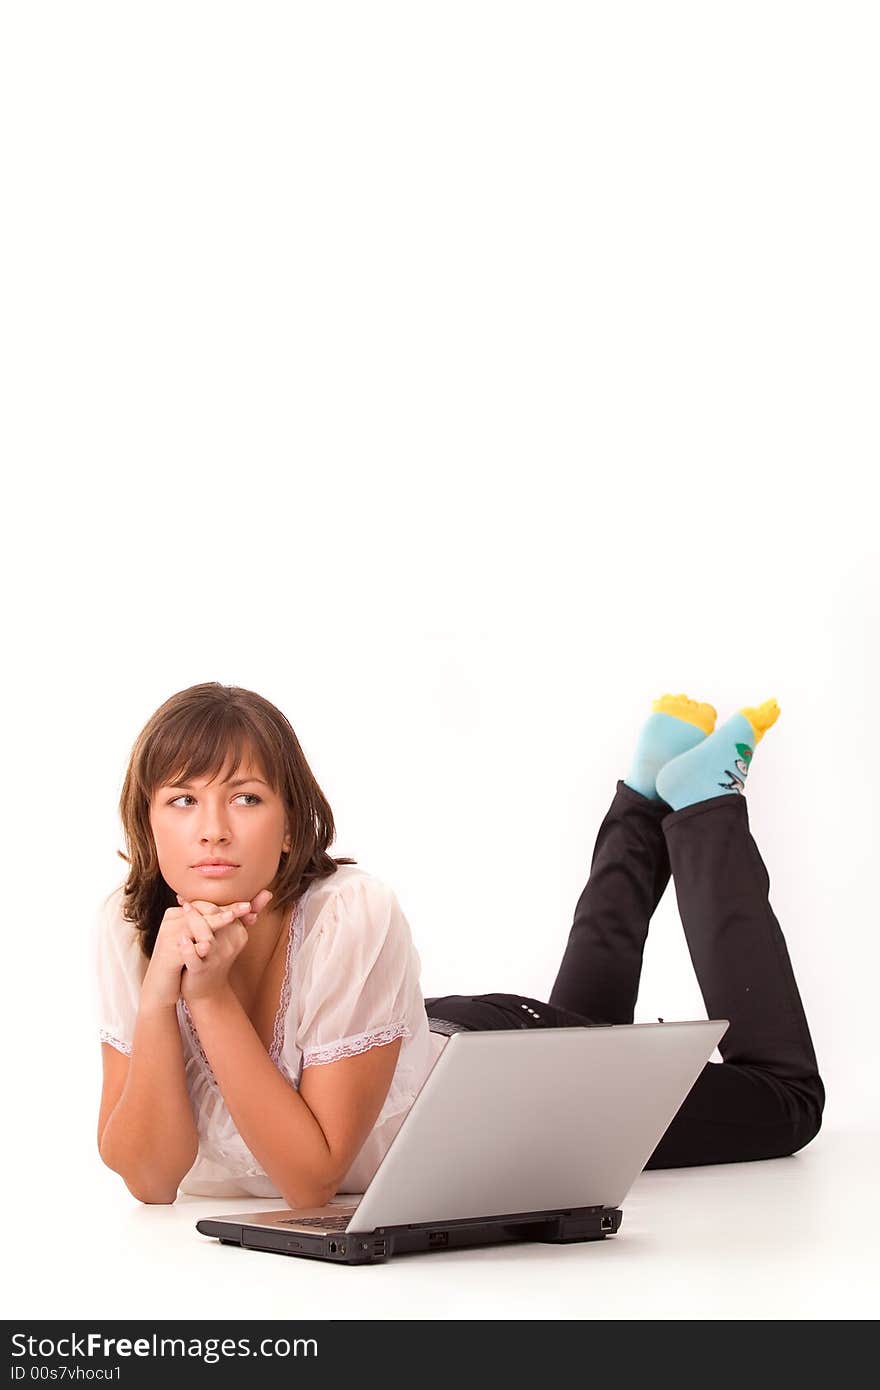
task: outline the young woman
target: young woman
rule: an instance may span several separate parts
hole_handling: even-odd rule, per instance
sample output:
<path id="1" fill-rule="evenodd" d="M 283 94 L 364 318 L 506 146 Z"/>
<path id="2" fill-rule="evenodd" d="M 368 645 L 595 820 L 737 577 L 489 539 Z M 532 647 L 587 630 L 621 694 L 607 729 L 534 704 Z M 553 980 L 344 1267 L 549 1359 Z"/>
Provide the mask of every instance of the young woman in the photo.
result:
<path id="1" fill-rule="evenodd" d="M 287 719 L 274 705 L 251 691 L 208 682 L 177 693 L 157 710 L 135 742 L 120 799 L 128 877 L 100 906 L 95 941 L 103 1077 L 97 1142 L 102 1159 L 144 1203 L 171 1203 L 180 1191 L 194 1195 L 280 1197 L 291 1208 L 324 1204 L 337 1192 L 363 1192 L 453 1030 L 632 1023 L 647 927 L 672 873 L 688 946 L 709 1016 L 731 1020 L 719 1047 L 724 1062 L 707 1064 L 649 1160 L 647 1168 L 733 1162 L 789 1155 L 806 1145 L 820 1129 L 825 1093 L 783 936 L 768 899 L 769 878 L 750 831 L 743 788 L 755 746 L 779 713 L 774 701 L 740 711 L 714 732 L 715 710 L 684 695 L 660 697 L 640 734 L 632 765 L 600 827 L 592 863 L 549 1002 L 509 993 L 422 998 L 419 956 L 394 891 L 350 860 L 327 855 L 335 833 L 333 816 Z"/>

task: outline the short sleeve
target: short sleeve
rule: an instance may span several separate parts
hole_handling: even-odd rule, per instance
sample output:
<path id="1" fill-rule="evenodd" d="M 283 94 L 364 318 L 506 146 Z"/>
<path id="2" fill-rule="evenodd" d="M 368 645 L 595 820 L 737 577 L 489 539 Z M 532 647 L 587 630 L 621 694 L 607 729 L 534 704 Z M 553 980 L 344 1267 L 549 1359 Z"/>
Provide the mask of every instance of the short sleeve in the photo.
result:
<path id="1" fill-rule="evenodd" d="M 332 1062 L 412 1034 L 406 1016 L 414 985 L 417 989 L 420 965 L 408 923 L 393 891 L 377 879 L 362 877 L 345 884 L 330 896 L 312 927 L 308 940 L 310 949 L 302 980 L 297 1045 L 302 1052 L 302 1067 Z"/>
<path id="2" fill-rule="evenodd" d="M 123 890 L 120 886 L 103 901 L 97 911 L 93 940 L 96 990 L 97 1021 L 99 1037 L 123 1053 L 131 1054 L 143 978 L 149 963 L 140 948 L 139 934 L 133 924 L 124 920 L 122 901 Z"/>

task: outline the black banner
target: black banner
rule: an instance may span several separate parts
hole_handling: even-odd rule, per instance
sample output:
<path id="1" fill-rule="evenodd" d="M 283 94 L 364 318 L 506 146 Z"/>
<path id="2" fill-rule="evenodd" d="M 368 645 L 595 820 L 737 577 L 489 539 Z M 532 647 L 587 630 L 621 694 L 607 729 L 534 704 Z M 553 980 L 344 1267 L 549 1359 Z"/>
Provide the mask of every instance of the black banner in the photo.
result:
<path id="1" fill-rule="evenodd" d="M 5 1321 L 9 1385 L 100 1383 L 128 1387 L 155 1387 L 158 1377 L 191 1387 L 224 1385 L 231 1370 L 245 1372 L 250 1385 L 289 1388 L 298 1380 L 312 1384 L 344 1367 L 395 1385 L 404 1375 L 410 1383 L 430 1382 L 436 1368 L 465 1386 L 480 1365 L 491 1365 L 494 1379 L 502 1371 L 545 1379 L 575 1372 L 620 1375 L 622 1346 L 614 1327 L 583 1327 L 584 1320 L 487 1321 L 403 1320 L 179 1320 Z M 753 1375 L 756 1354 L 765 1358 L 776 1340 L 791 1375 L 799 1358 L 806 1373 L 817 1352 L 838 1343 L 848 1365 L 856 1355 L 852 1322 L 836 1337 L 833 1323 L 815 1323 L 807 1338 L 799 1330 L 794 1358 L 791 1335 L 777 1322 L 747 1322 L 739 1325 L 735 1350 L 725 1341 L 725 1373 L 728 1378 Z M 684 1386 L 702 1379 L 701 1364 L 683 1352 L 678 1323 L 667 1320 L 626 1343 L 626 1372 L 656 1375 L 659 1355 L 667 1372 Z M 711 1336 L 712 1323 L 696 1338 Z"/>

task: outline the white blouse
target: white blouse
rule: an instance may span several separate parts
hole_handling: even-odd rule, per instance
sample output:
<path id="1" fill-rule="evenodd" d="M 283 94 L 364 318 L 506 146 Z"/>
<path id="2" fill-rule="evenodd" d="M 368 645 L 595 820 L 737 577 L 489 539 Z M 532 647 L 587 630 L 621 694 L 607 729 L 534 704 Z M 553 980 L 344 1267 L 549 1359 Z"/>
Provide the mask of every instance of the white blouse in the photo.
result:
<path id="1" fill-rule="evenodd" d="M 420 983 L 421 965 L 406 918 L 392 889 L 356 865 L 339 865 L 331 876 L 311 883 L 290 912 L 284 980 L 269 1057 L 296 1090 L 304 1067 L 329 1063 L 401 1037 L 403 1041 L 389 1091 L 376 1123 L 337 1190 L 346 1193 L 363 1193 L 449 1037 L 430 1030 Z M 199 1155 L 179 1186 L 185 1194 L 216 1197 L 282 1197 L 236 1129 L 199 1038 L 187 1004 L 181 997 L 176 1006 L 183 1047 L 186 1081 L 199 1136 Z M 127 1055 L 131 1053 L 142 982 L 150 961 L 141 952 L 139 934 L 122 916 L 122 883 L 100 905 L 94 939 L 99 1037 Z"/>

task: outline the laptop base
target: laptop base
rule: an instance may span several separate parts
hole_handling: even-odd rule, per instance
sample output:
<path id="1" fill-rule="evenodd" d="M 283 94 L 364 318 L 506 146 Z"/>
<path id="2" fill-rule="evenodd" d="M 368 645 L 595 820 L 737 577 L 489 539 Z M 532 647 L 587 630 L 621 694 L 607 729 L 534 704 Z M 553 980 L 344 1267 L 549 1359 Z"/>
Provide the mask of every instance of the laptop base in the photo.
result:
<path id="1" fill-rule="evenodd" d="M 244 1225 L 220 1218 L 199 1220 L 195 1227 L 204 1235 L 215 1236 L 223 1243 L 273 1253 L 328 1260 L 343 1264 L 365 1264 L 383 1262 L 393 1255 L 517 1242 L 554 1243 L 576 1243 L 603 1239 L 618 1232 L 623 1214 L 619 1208 L 589 1207 L 554 1213 L 521 1213 L 503 1219 L 469 1220 L 378 1228 L 370 1232 L 307 1232 L 300 1229 L 294 1233 L 280 1229 Z"/>

